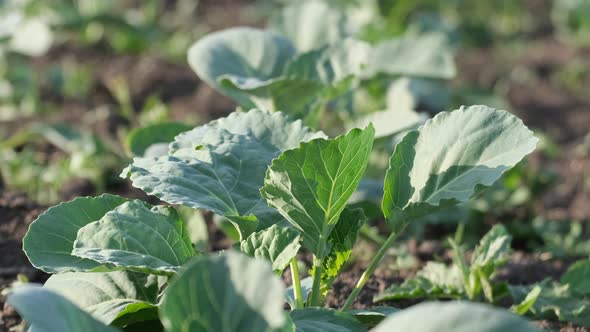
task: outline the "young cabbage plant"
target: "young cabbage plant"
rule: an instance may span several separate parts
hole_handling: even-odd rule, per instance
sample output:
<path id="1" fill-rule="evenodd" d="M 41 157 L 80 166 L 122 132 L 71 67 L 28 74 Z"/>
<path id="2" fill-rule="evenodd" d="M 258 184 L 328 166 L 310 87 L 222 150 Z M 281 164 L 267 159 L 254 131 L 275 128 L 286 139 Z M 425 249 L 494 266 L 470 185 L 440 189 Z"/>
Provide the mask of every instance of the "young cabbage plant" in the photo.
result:
<path id="1" fill-rule="evenodd" d="M 360 81 L 370 79 L 378 75 L 397 76 L 411 76 L 441 79 L 447 79 L 454 76 L 455 70 L 450 51 L 443 44 L 440 36 L 432 35 L 421 37 L 404 37 L 387 41 L 373 46 L 363 41 L 352 38 L 339 39 L 329 44 L 300 53 L 290 40 L 270 31 L 243 27 L 228 29 L 210 34 L 195 43 L 189 51 L 188 59 L 191 66 L 198 76 L 215 89 L 234 100 L 246 110 L 255 107 L 276 111 L 284 111 L 295 117 L 305 118 L 307 122 L 315 126 L 320 111 L 332 100 L 348 91 Z"/>
<path id="2" fill-rule="evenodd" d="M 534 149 L 536 139 L 520 120 L 508 113 L 481 106 L 473 106 L 438 115 L 419 129 L 409 132 L 395 148 L 385 180 L 382 208 L 392 231 L 363 274 L 341 311 L 320 308 L 326 293 L 350 256 L 359 230 L 366 219 L 362 211 L 346 206 L 365 171 L 374 140 L 374 129 L 371 125 L 328 140 L 322 132 L 313 132 L 299 121 L 290 121 L 284 113 L 258 110 L 237 112 L 176 136 L 166 153 L 153 157 L 139 157 L 121 174 L 136 186 L 170 204 L 211 211 L 230 220 L 240 235 L 240 241 L 234 246 L 253 258 L 232 251 L 208 255 L 195 249 L 186 222 L 173 206 L 152 206 L 139 200 L 130 200 L 114 195 L 78 198 L 51 208 L 32 223 L 24 241 L 24 250 L 33 265 L 53 275 L 42 292 L 17 289 L 9 299 L 27 318 L 31 311 L 22 304 L 39 295 L 58 304 L 77 318 L 44 316 L 30 320 L 42 330 L 63 324 L 104 324 L 119 328 L 133 328 L 140 324 L 162 324 L 167 331 L 253 330 L 278 331 L 338 329 L 348 331 L 366 331 L 362 321 L 374 323 L 397 311 L 386 308 L 358 312 L 348 312 L 361 289 L 399 233 L 416 218 L 468 200 L 483 186 L 490 186 L 505 171 Z M 300 280 L 296 256 L 302 246 L 313 254 L 311 286 Z M 289 264 L 293 278 L 292 296 L 288 296 L 279 277 Z M 294 303 L 290 314 L 282 310 L 285 302 Z"/>

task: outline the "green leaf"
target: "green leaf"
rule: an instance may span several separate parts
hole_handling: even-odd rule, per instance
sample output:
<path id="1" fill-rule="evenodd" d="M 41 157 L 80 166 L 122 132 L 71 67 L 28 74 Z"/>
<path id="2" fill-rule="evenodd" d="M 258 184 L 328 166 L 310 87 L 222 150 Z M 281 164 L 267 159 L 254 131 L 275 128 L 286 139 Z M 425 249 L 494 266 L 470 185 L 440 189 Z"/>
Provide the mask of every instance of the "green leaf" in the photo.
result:
<path id="1" fill-rule="evenodd" d="M 170 146 L 169 155 L 155 159 L 135 158 L 133 163 L 123 172 L 122 176 L 130 176 L 134 186 L 171 204 L 180 204 L 195 208 L 209 210 L 227 218 L 236 225 L 243 239 L 256 230 L 264 229 L 283 220 L 279 213 L 265 204 L 258 190 L 264 184 L 264 174 L 270 162 L 284 150 L 295 147 L 301 142 L 317 137 L 323 137 L 323 133 L 315 133 L 298 121 L 291 122 L 285 114 L 258 110 L 252 110 L 245 113 L 236 111 L 228 116 L 179 135 Z"/>
<path id="2" fill-rule="evenodd" d="M 160 316 L 167 332 L 181 331 L 279 331 L 288 323 L 283 307 L 285 290 L 281 281 L 272 271 L 267 263 L 235 252 L 230 251 L 223 254 L 209 257 L 202 256 L 195 259 L 185 267 L 171 283 L 167 290 L 160 308 Z"/>
<path id="3" fill-rule="evenodd" d="M 226 86 L 219 81 L 221 77 L 234 82 L 264 81 L 278 77 L 282 74 L 286 63 L 295 55 L 295 50 L 292 44 L 286 39 L 271 32 L 252 28 L 239 27 L 212 33 L 199 40 L 189 49 L 188 56 L 189 64 L 199 77 L 217 90 L 235 100 L 245 108 L 257 107 L 249 94 Z"/>
<path id="4" fill-rule="evenodd" d="M 102 332 L 113 332 L 118 330 L 104 325 L 82 310 L 61 296 L 49 290 L 36 285 L 25 285 L 16 288 L 10 292 L 7 298 L 7 303 L 14 307 L 24 320 L 33 325 L 28 331 L 45 332 L 52 332 L 56 331 L 71 332 L 85 331 Z"/>
<path id="5" fill-rule="evenodd" d="M 462 297 L 464 293 L 463 288 L 464 286 L 463 275 L 460 269 L 455 265 L 448 267 L 442 263 L 430 261 L 417 273 L 415 278 L 406 280 L 400 285 L 392 285 L 382 293 L 374 297 L 374 302 L 389 300 L 409 299 L 430 298 L 458 298 Z"/>
<path id="6" fill-rule="evenodd" d="M 348 33 L 346 17 L 341 10 L 334 8 L 324 1 L 299 1 L 295 2 L 291 2 L 282 9 L 279 14 L 271 18 L 271 29 L 290 39 L 300 52 L 305 52 L 316 49 L 343 39 Z"/>
<path id="7" fill-rule="evenodd" d="M 140 200 L 134 200 L 123 204 L 106 214 L 98 221 L 89 224 L 80 229 L 74 245 L 73 255 L 96 261 L 102 264 L 111 265 L 125 269 L 148 273 L 167 275 L 174 273 L 179 267 L 196 255 L 183 222 L 173 208 L 165 206 L 156 206 L 152 207 Z"/>
<path id="8" fill-rule="evenodd" d="M 372 48 L 369 59 L 367 62 L 368 66 L 364 72 L 363 77 L 370 78 L 380 74 L 400 76 L 421 77 L 428 78 L 449 79 L 455 77 L 456 71 L 452 53 L 443 35 L 436 33 L 431 34 L 425 34 L 419 37 L 411 36 L 406 36 L 381 42 Z"/>
<path id="9" fill-rule="evenodd" d="M 295 257 L 300 248 L 299 240 L 300 236 L 298 232 L 291 228 L 287 228 L 278 225 L 274 225 L 266 229 L 252 234 L 246 239 L 240 242 L 240 250 L 248 256 L 265 259 L 271 262 L 273 271 L 282 273 L 289 264 L 292 258 Z"/>
<path id="10" fill-rule="evenodd" d="M 354 316 L 348 313 L 337 311 L 333 309 L 321 308 L 314 308 L 312 307 L 308 308 L 291 310 L 291 318 L 296 327 L 295 332 L 332 331 L 360 332 L 362 331 L 368 331 Z"/>
<path id="11" fill-rule="evenodd" d="M 590 260 L 581 260 L 572 265 L 561 278 L 561 284 L 569 284 L 570 289 L 581 294 L 586 295 L 590 295 Z"/>
<path id="12" fill-rule="evenodd" d="M 438 209 L 468 201 L 477 191 L 479 186 L 490 186 L 508 169 L 512 167 L 535 148 L 537 140 L 518 118 L 505 111 L 501 111 L 482 106 L 470 106 L 451 112 L 440 113 L 418 130 L 409 132 L 396 147 L 390 159 L 385 181 L 385 188 L 382 206 L 386 219 L 396 227 L 400 227 L 417 218 L 432 213 Z"/>
<path id="13" fill-rule="evenodd" d="M 527 313 L 534 304 L 539 296 L 542 290 L 543 289 L 539 286 L 534 286 L 531 290 L 521 302 L 512 306 L 511 305 L 511 310 L 517 314 L 522 316 L 523 315 Z"/>
<path id="14" fill-rule="evenodd" d="M 192 129 L 193 127 L 182 123 L 168 122 L 158 123 L 144 127 L 133 129 L 127 137 L 126 145 L 133 155 L 142 157 L 147 153 L 154 144 L 163 143 L 167 146 L 174 138 L 174 137 L 183 132 Z M 150 156 L 157 157 L 153 154 L 150 154 Z"/>
<path id="15" fill-rule="evenodd" d="M 420 332 L 434 332 L 438 331 L 453 332 L 469 332 L 473 331 L 484 332 L 542 332 L 529 322 L 505 310 L 495 308 L 489 305 L 467 302 L 431 302 L 420 304 L 401 311 L 388 317 L 371 332 L 405 331 Z"/>
<path id="16" fill-rule="evenodd" d="M 496 268 L 504 264 L 509 260 L 511 253 L 511 249 L 510 245 L 511 241 L 511 237 L 504 226 L 500 224 L 497 224 L 481 239 L 479 244 L 474 250 L 471 261 L 471 269 L 481 269 L 485 273 L 487 277 L 490 277 Z"/>
<path id="17" fill-rule="evenodd" d="M 322 276 L 322 284 L 321 286 L 324 297 L 331 287 L 334 281 L 343 267 L 350 257 L 360 229 L 362 225 L 366 223 L 367 219 L 362 209 L 354 209 L 346 207 L 340 216 L 339 220 L 328 237 L 328 242 L 329 252 L 323 261 Z M 315 273 L 312 269 L 312 275 Z"/>
<path id="18" fill-rule="evenodd" d="M 351 195 L 352 195 L 364 173 L 372 146 L 374 131 L 373 127 L 369 125 L 365 130 L 353 129 L 348 134 L 332 139 L 318 139 L 302 144 L 296 149 L 286 151 L 273 161 L 267 172 L 261 194 L 267 201 L 269 205 L 275 208 L 292 224 L 303 234 L 303 245 L 310 250 L 318 257 L 325 257 L 324 245 Z"/>
<path id="19" fill-rule="evenodd" d="M 120 326 L 115 322 L 125 320 L 126 325 L 134 322 L 158 318 L 156 304 L 159 290 L 157 277 L 147 274 L 124 271 L 114 271 L 116 272 L 98 273 L 69 272 L 53 275 L 45 282 L 44 287 L 61 295 L 76 305 L 85 310 L 97 319 L 105 324 L 112 324 Z"/>
<path id="20" fill-rule="evenodd" d="M 359 309 L 351 310 L 350 313 L 354 315 L 356 319 L 364 325 L 369 328 L 373 328 L 386 318 L 391 315 L 396 313 L 400 311 L 400 309 L 392 307 L 386 306 L 379 306 L 368 309 Z"/>
<path id="21" fill-rule="evenodd" d="M 552 282 L 549 278 L 540 283 L 527 286 L 510 286 L 509 289 L 515 303 L 524 301 L 535 287 L 540 287 L 541 291 L 537 298 L 528 310 L 537 318 L 552 318 L 556 317 L 561 321 L 571 322 L 580 326 L 590 327 L 590 301 L 578 295 L 571 290 L 569 285 L 562 285 Z"/>
<path id="22" fill-rule="evenodd" d="M 68 202 L 57 205 L 49 209 L 38 217 L 31 225 L 23 240 L 23 248 L 32 265 L 48 273 L 56 273 L 70 271 L 88 271 L 98 268 L 102 265 L 94 261 L 77 257 L 71 254 L 78 230 L 88 224 L 100 219 L 109 211 L 126 202 L 125 198 L 109 194 L 105 194 L 97 197 L 80 197 Z"/>

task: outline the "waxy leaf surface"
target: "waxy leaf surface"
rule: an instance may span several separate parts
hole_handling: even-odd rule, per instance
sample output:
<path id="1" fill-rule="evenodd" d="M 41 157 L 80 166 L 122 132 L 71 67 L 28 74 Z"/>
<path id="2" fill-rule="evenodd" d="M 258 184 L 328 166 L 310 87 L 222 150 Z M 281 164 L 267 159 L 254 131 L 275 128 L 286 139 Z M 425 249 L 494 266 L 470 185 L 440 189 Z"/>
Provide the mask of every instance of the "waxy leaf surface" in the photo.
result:
<path id="1" fill-rule="evenodd" d="M 72 255 L 73 245 L 79 229 L 90 223 L 99 220 L 108 212 L 127 201 L 124 197 L 107 194 L 96 197 L 80 197 L 68 202 L 62 203 L 49 209 L 33 222 L 23 240 L 23 249 L 33 266 L 48 273 L 56 273 L 70 271 L 87 271 L 98 268 L 102 265 L 98 262 L 78 257 Z"/>
<path id="2" fill-rule="evenodd" d="M 317 257 L 324 257 L 325 253 L 323 246 L 346 205 L 348 200 L 356 188 L 364 173 L 372 146 L 374 131 L 374 127 L 370 126 L 363 130 L 353 129 L 348 134 L 332 139 L 318 139 L 302 144 L 296 149 L 286 151 L 273 161 L 267 172 L 262 193 L 269 205 L 275 208 L 292 224 L 302 233 L 304 246 L 313 252 Z"/>
<path id="3" fill-rule="evenodd" d="M 274 225 L 266 229 L 252 234 L 240 243 L 240 250 L 249 256 L 265 259 L 272 263 L 272 267 L 273 271 L 282 272 L 290 262 L 296 255 L 301 245 L 299 244 L 300 237 L 299 233 L 295 230 L 291 228 L 283 227 L 278 225 Z"/>
<path id="4" fill-rule="evenodd" d="M 99 332 L 114 332 L 118 330 L 103 324 L 63 297 L 49 290 L 37 285 L 23 285 L 11 291 L 7 298 L 7 303 L 14 307 L 24 320 L 31 324 L 30 332 L 53 332 L 57 331 L 70 332 L 88 331 Z"/>
<path id="5" fill-rule="evenodd" d="M 337 311 L 333 309 L 308 307 L 310 308 L 296 309 L 290 312 L 292 321 L 295 325 L 295 332 L 335 331 L 352 332 L 362 332 L 367 330 L 354 316 L 349 313 Z"/>
<path id="6" fill-rule="evenodd" d="M 172 274 L 192 257 L 196 255 L 184 224 L 172 207 L 158 206 L 151 207 L 142 201 L 134 200 L 123 204 L 107 214 L 98 221 L 89 224 L 80 229 L 74 245 L 73 254 L 80 257 L 93 260 L 109 266 L 113 265 L 120 268 L 155 274 Z"/>
<path id="7" fill-rule="evenodd" d="M 476 193 L 479 186 L 490 186 L 508 169 L 512 167 L 535 148 L 537 140 L 518 118 L 505 111 L 501 111 L 482 106 L 470 106 L 451 112 L 440 113 L 419 129 L 408 133 L 397 146 L 389 162 L 389 168 L 386 174 L 382 206 L 385 217 L 395 226 L 401 226 L 414 219 L 431 213 L 442 207 L 453 205 L 467 201 Z"/>
<path id="8" fill-rule="evenodd" d="M 248 94 L 235 89 L 226 87 L 218 81 L 222 78 L 235 82 L 243 82 L 244 84 L 250 80 L 265 81 L 280 76 L 286 64 L 295 54 L 295 48 L 288 40 L 272 32 L 252 28 L 238 27 L 209 34 L 195 43 L 189 50 L 188 55 L 189 64 L 199 77 L 217 90 L 237 101 L 241 105 L 248 108 L 257 107 Z"/>
<path id="9" fill-rule="evenodd" d="M 267 262 L 230 251 L 223 254 L 209 257 L 200 256 L 186 266 L 172 282 L 167 290 L 161 306 L 160 315 L 164 326 L 168 332 L 185 331 L 281 331 L 288 323 L 283 309 L 285 290 L 281 280 L 273 272 Z"/>
<path id="10" fill-rule="evenodd" d="M 86 311 L 105 324 L 116 324 L 116 320 L 125 319 L 125 322 L 149 320 L 158 318 L 156 305 L 159 290 L 157 277 L 141 273 L 124 271 L 89 273 L 79 272 L 70 272 L 53 275 L 45 282 L 44 287 L 59 294 Z"/>
<path id="11" fill-rule="evenodd" d="M 483 304 L 462 302 L 426 302 L 401 311 L 390 316 L 371 331 L 376 332 L 402 331 L 425 332 L 436 332 L 440 331 L 451 332 L 540 332 L 541 330 L 536 328 L 528 321 L 507 311 Z"/>
<path id="12" fill-rule="evenodd" d="M 291 122 L 285 114 L 258 110 L 252 110 L 248 112 L 236 112 L 228 116 L 179 135 L 171 145 L 169 155 L 154 159 L 144 158 L 135 158 L 133 163 L 123 172 L 122 176 L 130 176 L 134 186 L 171 204 L 180 204 L 195 208 L 209 210 L 227 218 L 236 224 L 243 240 L 255 230 L 264 229 L 282 220 L 280 214 L 265 203 L 259 192 L 264 182 L 264 174 L 270 162 L 284 150 L 295 147 L 302 141 L 325 136 L 321 133 L 315 133 L 298 121 Z"/>

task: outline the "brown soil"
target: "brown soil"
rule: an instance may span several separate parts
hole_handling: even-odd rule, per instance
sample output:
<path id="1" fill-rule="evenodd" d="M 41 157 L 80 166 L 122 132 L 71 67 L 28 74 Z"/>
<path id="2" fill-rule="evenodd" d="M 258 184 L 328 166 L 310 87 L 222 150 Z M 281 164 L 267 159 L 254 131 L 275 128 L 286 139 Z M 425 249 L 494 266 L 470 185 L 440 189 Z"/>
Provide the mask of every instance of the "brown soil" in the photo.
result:
<path id="1" fill-rule="evenodd" d="M 37 216 L 43 212 L 44 208 L 31 201 L 24 194 L 17 194 L 1 191 L 0 197 L 0 290 L 10 285 L 14 280 L 17 274 L 23 274 L 33 282 L 43 282 L 47 279 L 47 275 L 33 268 L 28 261 L 22 250 L 22 244 L 21 240 L 28 228 L 28 226 Z M 0 294 L 0 331 L 7 331 L 9 327 L 16 325 L 20 320 L 14 310 L 4 305 L 4 299 Z"/>

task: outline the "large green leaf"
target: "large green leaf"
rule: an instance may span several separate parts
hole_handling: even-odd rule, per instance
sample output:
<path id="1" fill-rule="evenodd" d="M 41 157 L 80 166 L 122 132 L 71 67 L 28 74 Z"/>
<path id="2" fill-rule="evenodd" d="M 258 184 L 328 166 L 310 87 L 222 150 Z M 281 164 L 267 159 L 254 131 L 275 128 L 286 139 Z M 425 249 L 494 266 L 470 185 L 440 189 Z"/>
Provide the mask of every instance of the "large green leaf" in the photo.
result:
<path id="1" fill-rule="evenodd" d="M 571 266 L 561 278 L 561 283 L 565 284 L 569 284 L 570 288 L 571 289 L 581 294 L 586 295 L 590 295 L 590 260 L 586 259 L 577 262 Z"/>
<path id="2" fill-rule="evenodd" d="M 155 159 L 135 158 L 133 163 L 123 172 L 123 176 L 130 175 L 133 185 L 171 204 L 179 204 L 212 211 L 229 219 L 237 225 L 243 240 L 251 233 L 268 227 L 282 220 L 280 214 L 266 205 L 258 190 L 263 185 L 265 172 L 270 162 L 284 150 L 295 147 L 301 142 L 317 137 L 323 137 L 323 133 L 314 133 L 299 121 L 291 122 L 285 114 L 258 110 L 252 110 L 246 113 L 240 112 L 232 113 L 226 118 L 217 120 L 179 135 L 171 145 L 169 155 Z"/>
<path id="3" fill-rule="evenodd" d="M 372 331 L 377 332 L 402 331 L 423 332 L 436 332 L 440 331 L 451 332 L 539 332 L 542 330 L 537 329 L 529 322 L 505 310 L 499 309 L 483 304 L 463 302 L 447 302 L 443 303 L 431 302 L 417 305 L 392 315 L 387 318 Z"/>
<path id="4" fill-rule="evenodd" d="M 156 206 L 152 207 L 140 200 L 134 200 L 125 203 L 105 214 L 103 218 L 81 228 L 78 233 L 72 254 L 83 258 L 90 259 L 106 265 L 120 267 L 126 269 L 156 274 L 172 274 L 195 255 L 190 238 L 183 222 L 173 208 L 165 206 Z"/>
<path id="5" fill-rule="evenodd" d="M 114 332 L 118 330 L 104 325 L 63 297 L 49 290 L 36 285 L 25 285 L 16 288 L 10 292 L 7 298 L 7 303 L 14 307 L 23 319 L 32 325 L 29 331 L 34 332 L 52 332 L 56 331 L 71 332 L 87 331 L 100 332 Z"/>
<path id="6" fill-rule="evenodd" d="M 256 107 L 256 103 L 252 101 L 250 95 L 225 86 L 218 81 L 221 77 L 236 82 L 247 82 L 251 79 L 259 81 L 265 81 L 281 75 L 287 62 L 294 56 L 295 50 L 292 44 L 286 39 L 271 32 L 252 28 L 238 27 L 212 33 L 199 40 L 191 47 L 188 53 L 188 62 L 200 78 L 221 92 L 236 100 L 241 105 L 248 108 Z"/>
<path id="7" fill-rule="evenodd" d="M 471 106 L 447 113 L 440 113 L 418 130 L 409 132 L 396 147 L 390 159 L 385 181 L 385 187 L 382 207 L 386 218 L 397 226 L 401 226 L 414 219 L 431 213 L 442 207 L 465 202 L 476 193 L 477 186 L 490 186 L 508 169 L 512 167 L 535 148 L 537 140 L 519 119 L 507 112 L 493 109 L 483 106 Z"/>
<path id="8" fill-rule="evenodd" d="M 291 318 L 295 326 L 295 332 L 313 332 L 317 331 L 338 332 L 357 332 L 368 331 L 352 314 L 325 308 L 315 308 L 311 307 L 309 308 L 291 310 Z"/>
<path id="9" fill-rule="evenodd" d="M 571 322 L 580 326 L 590 327 L 590 300 L 586 299 L 573 291 L 568 284 L 564 285 L 553 283 L 549 278 L 540 283 L 526 286 L 510 286 L 509 289 L 515 303 L 523 302 L 535 287 L 540 287 L 541 291 L 533 303 L 528 310 L 537 318 L 552 318 L 556 317 L 561 321 Z"/>
<path id="10" fill-rule="evenodd" d="M 127 199 L 114 195 L 105 194 L 97 197 L 82 197 L 50 208 L 33 222 L 23 240 L 23 249 L 33 266 L 48 273 L 56 273 L 70 271 L 86 271 L 98 268 L 101 264 L 91 260 L 85 259 L 71 255 L 73 245 L 79 229 L 90 223 L 99 220 L 109 211 L 124 203 Z"/>
<path id="11" fill-rule="evenodd" d="M 268 263 L 232 251 L 223 254 L 209 257 L 201 256 L 192 261 L 172 282 L 168 288 L 160 309 L 160 316 L 167 332 L 186 331 L 278 331 L 288 324 L 283 307 L 285 290 L 281 281 L 272 271 Z"/>
<path id="12" fill-rule="evenodd" d="M 325 257 L 325 251 L 324 245 L 352 193 L 353 193 L 364 173 L 372 146 L 374 131 L 374 127 L 370 126 L 363 130 L 353 129 L 348 134 L 332 139 L 318 139 L 302 144 L 296 149 L 286 151 L 273 161 L 267 172 L 261 194 L 267 201 L 269 205 L 275 208 L 292 224 L 302 233 L 304 246 L 310 250 L 318 257 Z"/>
<path id="13" fill-rule="evenodd" d="M 98 273 L 69 272 L 52 275 L 46 282 L 44 287 L 57 293 L 91 314 L 97 319 L 106 324 L 113 324 L 118 325 L 116 321 L 125 321 L 125 325 L 134 322 L 158 318 L 156 305 L 159 290 L 157 277 L 141 273 L 122 271 L 114 272 Z"/>
<path id="14" fill-rule="evenodd" d="M 300 236 L 298 232 L 291 228 L 283 227 L 278 225 L 274 225 L 266 229 L 252 234 L 240 243 L 240 250 L 249 256 L 266 259 L 271 262 L 273 271 L 277 271 L 281 274 L 290 262 L 296 255 L 300 248 Z"/>

